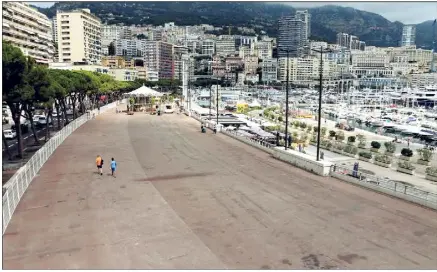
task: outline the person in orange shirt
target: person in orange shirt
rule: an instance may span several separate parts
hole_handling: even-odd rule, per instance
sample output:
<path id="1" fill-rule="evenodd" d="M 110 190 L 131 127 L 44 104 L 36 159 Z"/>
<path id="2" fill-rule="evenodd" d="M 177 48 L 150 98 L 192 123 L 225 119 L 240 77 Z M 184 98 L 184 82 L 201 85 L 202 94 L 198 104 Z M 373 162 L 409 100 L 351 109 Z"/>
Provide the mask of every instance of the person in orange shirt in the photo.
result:
<path id="1" fill-rule="evenodd" d="M 102 157 L 99 154 L 96 159 L 96 165 L 98 170 L 98 174 L 99 172 L 101 176 L 102 175 L 102 171 L 103 161 Z"/>

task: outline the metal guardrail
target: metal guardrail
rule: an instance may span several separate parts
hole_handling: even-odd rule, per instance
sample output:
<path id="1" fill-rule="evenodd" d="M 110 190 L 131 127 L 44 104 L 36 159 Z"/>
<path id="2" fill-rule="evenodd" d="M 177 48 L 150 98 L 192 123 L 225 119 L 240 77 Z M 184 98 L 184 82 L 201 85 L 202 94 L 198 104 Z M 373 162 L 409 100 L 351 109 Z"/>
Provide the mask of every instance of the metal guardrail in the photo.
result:
<path id="1" fill-rule="evenodd" d="M 331 168 L 331 175 L 342 180 L 373 189 L 409 201 L 426 206 L 430 208 L 437 209 L 437 194 L 419 189 L 407 183 L 399 181 L 389 180 L 391 179 L 368 174 L 338 165 L 333 165 Z"/>
<path id="2" fill-rule="evenodd" d="M 8 181 L 3 187 L 7 191 L 3 194 L 2 201 L 3 234 L 5 233 L 6 229 L 21 198 L 33 179 L 44 164 L 53 153 L 59 145 L 61 145 L 68 136 L 78 128 L 89 120 L 94 118 L 96 116 L 116 107 L 119 102 L 115 102 L 99 108 L 101 110 L 95 109 L 77 118 L 71 122 L 61 130 L 59 131 L 34 154 L 27 163 L 18 170 Z"/>

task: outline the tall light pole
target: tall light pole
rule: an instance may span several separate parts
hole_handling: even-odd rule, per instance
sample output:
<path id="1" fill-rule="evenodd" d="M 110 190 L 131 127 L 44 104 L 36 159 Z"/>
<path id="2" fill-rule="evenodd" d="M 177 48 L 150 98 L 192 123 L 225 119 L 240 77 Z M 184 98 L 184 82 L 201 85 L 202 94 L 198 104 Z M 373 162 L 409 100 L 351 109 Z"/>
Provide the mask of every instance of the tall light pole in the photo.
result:
<path id="1" fill-rule="evenodd" d="M 289 97 L 289 50 L 288 48 L 286 49 L 279 49 L 279 51 L 282 51 L 287 53 L 286 62 L 287 62 L 286 67 L 286 87 L 285 112 L 285 150 L 287 150 L 288 146 L 288 115 L 289 107 L 288 109 L 289 99 L 288 101 Z"/>
<path id="2" fill-rule="evenodd" d="M 219 102 L 218 98 L 219 100 L 218 91 L 218 84 L 216 84 L 216 130 L 218 127 L 218 122 L 219 106 Z"/>
<path id="3" fill-rule="evenodd" d="M 320 159 L 320 145 L 321 125 L 321 119 L 322 99 L 323 79 L 323 53 L 331 52 L 331 50 L 324 50 L 322 46 L 321 45 L 320 50 L 310 49 L 316 52 L 320 53 L 320 60 L 319 81 L 319 94 L 318 115 L 318 119 L 317 140 L 317 156 L 316 160 L 319 161 Z"/>

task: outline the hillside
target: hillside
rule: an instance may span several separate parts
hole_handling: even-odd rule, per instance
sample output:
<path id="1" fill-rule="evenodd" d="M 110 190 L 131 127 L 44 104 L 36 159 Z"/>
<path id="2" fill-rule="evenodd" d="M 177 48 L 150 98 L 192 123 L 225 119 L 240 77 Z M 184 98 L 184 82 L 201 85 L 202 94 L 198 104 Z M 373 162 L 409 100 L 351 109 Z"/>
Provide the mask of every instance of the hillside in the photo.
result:
<path id="1" fill-rule="evenodd" d="M 243 26 L 256 28 L 257 32 L 263 30 L 273 37 L 277 35 L 277 21 L 281 16 L 294 14 L 295 9 L 288 5 L 253 2 L 109 2 L 60 2 L 49 8 L 37 8 L 51 18 L 55 15 L 57 9 L 62 10 L 68 10 L 78 8 L 87 8 L 101 18 L 104 23 L 115 24 L 138 25 L 145 24 L 161 25 L 167 22 L 174 22 L 178 25 L 210 24 L 216 26 Z M 313 36 L 331 42 L 335 42 L 337 32 L 344 32 L 356 35 L 368 45 L 385 46 L 396 46 L 401 38 L 402 22 L 392 22 L 377 14 L 339 6 L 325 6 L 321 7 L 308 9 L 312 15 L 311 27 Z M 432 21 L 428 21 L 418 25 L 417 29 L 417 42 L 418 46 L 430 47 L 432 43 Z"/>

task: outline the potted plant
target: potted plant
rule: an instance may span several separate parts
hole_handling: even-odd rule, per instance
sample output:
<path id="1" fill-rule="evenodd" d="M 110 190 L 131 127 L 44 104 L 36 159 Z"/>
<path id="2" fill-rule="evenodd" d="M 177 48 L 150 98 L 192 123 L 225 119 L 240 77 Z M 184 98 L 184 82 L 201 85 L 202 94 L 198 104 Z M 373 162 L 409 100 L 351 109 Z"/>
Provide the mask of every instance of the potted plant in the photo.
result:
<path id="1" fill-rule="evenodd" d="M 311 138 L 311 142 L 314 143 L 318 142 L 317 141 L 317 134 L 313 134 Z"/>
<path id="2" fill-rule="evenodd" d="M 357 138 L 359 143 L 358 142 L 358 147 L 364 149 L 366 144 L 366 139 L 364 135 L 360 134 L 359 134 L 355 137 Z"/>
<path id="3" fill-rule="evenodd" d="M 392 156 L 393 156 L 396 150 L 396 146 L 394 142 L 386 142 L 384 143 L 385 149 L 386 149 L 385 154 Z"/>
<path id="4" fill-rule="evenodd" d="M 418 152 L 420 157 L 417 162 L 418 164 L 425 165 L 429 166 L 430 164 L 431 158 L 432 160 L 433 155 L 432 151 L 426 148 L 422 148 L 424 149 L 418 149 L 417 152 Z"/>
<path id="5" fill-rule="evenodd" d="M 325 148 L 329 150 L 332 148 L 332 142 L 328 140 L 324 140 L 325 142 Z"/>
<path id="6" fill-rule="evenodd" d="M 425 172 L 426 172 L 425 178 L 428 180 L 434 181 L 437 182 L 437 167 L 427 167 Z"/>
<path id="7" fill-rule="evenodd" d="M 337 139 L 337 140 L 342 141 L 344 141 L 345 137 L 345 135 L 343 131 L 339 131 L 336 133 Z"/>
<path id="8" fill-rule="evenodd" d="M 329 137 L 332 139 L 334 139 L 336 134 L 336 132 L 332 130 L 330 130 L 329 133 Z"/>
<path id="9" fill-rule="evenodd" d="M 339 142 L 334 142 L 333 147 L 332 146 L 331 151 L 336 152 L 334 153 L 339 153 L 341 154 L 343 150 L 345 145 L 343 144 L 345 143 Z"/>
<path id="10" fill-rule="evenodd" d="M 281 116 L 279 116 L 278 119 L 279 122 L 283 122 L 283 117 Z"/>
<path id="11" fill-rule="evenodd" d="M 392 161 L 392 157 L 385 155 L 377 154 L 379 155 L 375 155 L 374 159 L 374 163 L 379 166 L 385 167 L 386 168 L 390 168 L 391 166 Z"/>
<path id="12" fill-rule="evenodd" d="M 293 121 L 293 126 L 296 128 L 298 128 L 300 124 L 299 121 Z"/>
<path id="13" fill-rule="evenodd" d="M 310 125 L 308 125 L 307 130 L 308 133 L 311 133 L 313 131 L 313 127 Z"/>
<path id="14" fill-rule="evenodd" d="M 415 167 L 411 162 L 407 161 L 399 161 L 397 171 L 400 172 L 412 175 L 414 174 Z"/>
<path id="15" fill-rule="evenodd" d="M 326 127 L 322 127 L 321 130 L 321 137 L 324 137 L 326 135 L 327 129 Z"/>
<path id="16" fill-rule="evenodd" d="M 413 151 L 411 149 L 407 148 L 403 148 L 401 151 L 401 157 L 400 155 L 399 159 L 407 161 L 411 160 L 410 159 L 413 155 Z"/>
<path id="17" fill-rule="evenodd" d="M 372 141 L 371 144 L 371 151 L 377 153 L 378 153 L 381 146 L 381 144 L 380 143 L 376 141 Z"/>
<path id="18" fill-rule="evenodd" d="M 359 159 L 367 162 L 371 162 L 372 158 L 372 154 L 371 152 L 363 151 L 361 152 L 359 152 Z"/>
<path id="19" fill-rule="evenodd" d="M 343 151 L 347 154 L 346 155 L 353 157 L 356 157 L 356 155 L 358 152 L 358 148 L 352 145 L 348 144 L 344 147 Z"/>
<path id="20" fill-rule="evenodd" d="M 316 135 L 318 131 L 318 127 L 316 126 L 313 127 L 313 131 Z"/>
<path id="21" fill-rule="evenodd" d="M 304 122 L 300 122 L 300 124 L 299 125 L 302 130 L 305 130 L 307 126 L 308 125 Z"/>
<path id="22" fill-rule="evenodd" d="M 354 136 L 349 136 L 347 140 L 349 145 L 353 145 L 355 143 L 356 137 Z"/>

